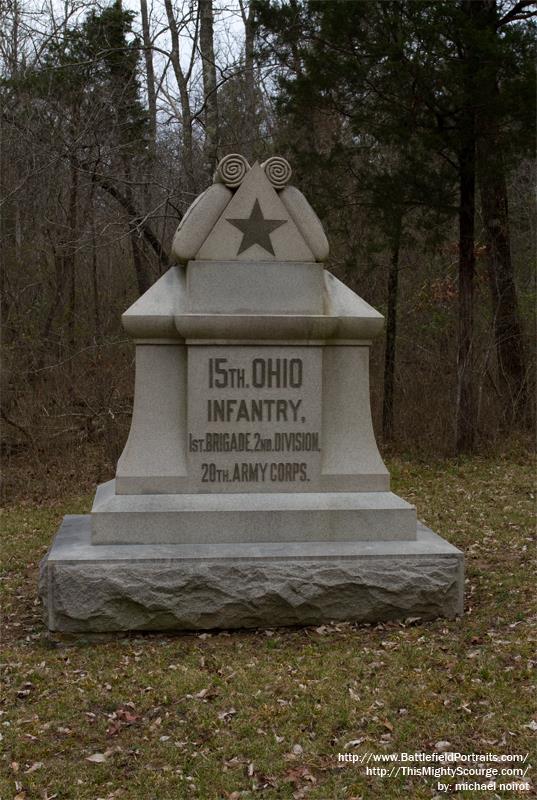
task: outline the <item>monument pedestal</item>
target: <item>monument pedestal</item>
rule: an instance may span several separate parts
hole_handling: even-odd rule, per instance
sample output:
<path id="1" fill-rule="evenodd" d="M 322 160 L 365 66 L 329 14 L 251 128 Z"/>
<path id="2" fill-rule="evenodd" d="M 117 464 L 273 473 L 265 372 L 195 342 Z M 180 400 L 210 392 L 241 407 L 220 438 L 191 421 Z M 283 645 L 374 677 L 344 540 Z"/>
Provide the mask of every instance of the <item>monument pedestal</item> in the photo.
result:
<path id="1" fill-rule="evenodd" d="M 66 517 L 41 567 L 40 589 L 49 629 L 68 632 L 128 630 L 272 627 L 346 620 L 368 622 L 417 616 L 424 618 L 462 614 L 463 554 L 416 521 L 416 508 L 389 491 L 389 475 L 375 443 L 369 401 L 369 350 L 372 338 L 382 330 L 382 316 L 321 266 L 329 251 L 320 222 L 301 193 L 273 176 L 269 163 L 244 169 L 243 181 L 215 184 L 196 201 L 184 218 L 174 240 L 175 255 L 187 264 L 173 267 L 123 315 L 123 325 L 136 344 L 136 384 L 131 430 L 114 479 L 98 487 L 91 515 Z"/>

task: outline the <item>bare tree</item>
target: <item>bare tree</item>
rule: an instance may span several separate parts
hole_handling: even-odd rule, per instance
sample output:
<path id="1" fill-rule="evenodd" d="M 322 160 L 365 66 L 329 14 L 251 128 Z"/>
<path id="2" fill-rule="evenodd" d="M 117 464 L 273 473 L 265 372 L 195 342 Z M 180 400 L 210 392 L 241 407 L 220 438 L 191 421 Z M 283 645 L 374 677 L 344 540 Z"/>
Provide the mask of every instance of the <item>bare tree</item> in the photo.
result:
<path id="1" fill-rule="evenodd" d="M 529 422 L 529 392 L 526 360 L 512 258 L 505 158 L 505 146 L 500 125 L 501 94 L 498 62 L 489 60 L 485 51 L 482 55 L 482 65 L 477 76 L 480 96 L 488 100 L 478 105 L 478 137 L 477 141 L 478 175 L 482 213 L 486 234 L 488 255 L 487 262 L 493 314 L 494 337 L 502 399 L 504 423 L 510 429 L 512 421 L 525 424 Z M 537 16 L 534 2 L 518 2 L 502 15 L 502 4 L 495 0 L 474 0 L 487 44 L 497 45 L 501 29 L 510 22 Z"/>
<path id="2" fill-rule="evenodd" d="M 255 69 L 255 14 L 254 5 L 251 1 L 246 8 L 245 0 L 239 0 L 240 11 L 244 27 L 244 51 L 245 55 L 244 74 L 245 96 L 245 117 L 244 124 L 248 135 L 244 147 L 244 154 L 248 159 L 252 159 L 254 154 L 254 147 L 257 137 L 256 114 Z"/>
<path id="3" fill-rule="evenodd" d="M 214 45 L 214 24 L 212 0 L 199 0 L 200 26 L 200 50 L 202 61 L 205 117 L 205 159 L 208 172 L 212 174 L 216 166 L 218 154 L 219 138 L 219 122 L 216 67 Z"/>
<path id="4" fill-rule="evenodd" d="M 190 195 L 194 195 L 196 182 L 194 172 L 193 130 L 192 132 L 193 118 L 189 88 L 189 83 L 195 63 L 195 46 L 198 36 L 198 15 L 196 19 L 191 55 L 188 68 L 184 71 L 181 65 L 181 57 L 178 26 L 171 0 L 164 0 L 170 33 L 171 45 L 169 57 L 179 92 L 180 100 L 182 132 L 182 158 L 186 179 L 186 190 Z M 186 25 L 188 17 L 181 22 Z"/>
<path id="5" fill-rule="evenodd" d="M 147 6 L 147 0 L 140 0 L 140 4 L 142 27 L 142 33 L 144 49 L 144 55 L 146 75 L 146 84 L 148 107 L 149 129 L 150 146 L 153 154 L 154 154 L 156 142 L 157 120 L 156 94 L 152 47 L 152 42 L 150 33 L 149 18 Z"/>

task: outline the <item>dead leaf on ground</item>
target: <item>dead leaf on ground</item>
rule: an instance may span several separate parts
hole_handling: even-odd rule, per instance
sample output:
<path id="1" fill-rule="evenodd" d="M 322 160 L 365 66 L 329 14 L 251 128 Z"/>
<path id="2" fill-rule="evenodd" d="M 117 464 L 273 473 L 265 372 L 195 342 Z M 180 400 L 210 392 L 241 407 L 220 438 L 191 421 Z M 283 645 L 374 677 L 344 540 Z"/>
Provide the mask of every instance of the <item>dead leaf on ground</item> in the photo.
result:
<path id="1" fill-rule="evenodd" d="M 262 790 L 268 788 L 277 788 L 279 784 L 275 776 L 262 774 L 263 773 L 255 773 L 255 778 L 257 783 L 256 790 Z"/>
<path id="2" fill-rule="evenodd" d="M 125 708 L 118 708 L 115 713 L 118 719 L 127 724 L 133 724 L 139 720 L 140 716 Z"/>
<path id="3" fill-rule="evenodd" d="M 42 767 L 43 767 L 43 762 L 34 762 L 30 767 L 25 770 L 25 774 L 29 774 L 34 772 L 38 770 Z"/>
<path id="4" fill-rule="evenodd" d="M 442 740 L 435 743 L 435 750 L 439 752 L 446 752 L 450 751 L 452 746 L 450 742 L 445 740 Z"/>
<path id="5" fill-rule="evenodd" d="M 106 731 L 107 736 L 113 736 L 118 735 L 120 731 L 122 726 L 119 720 L 113 720 L 107 728 Z"/>
<path id="6" fill-rule="evenodd" d="M 89 756 L 84 759 L 92 763 L 103 763 L 112 755 L 117 752 L 121 752 L 121 747 L 113 747 L 109 748 L 102 753 L 97 752 Z"/>
<path id="7" fill-rule="evenodd" d="M 349 748 L 350 747 L 356 747 L 363 743 L 365 740 L 365 738 L 361 738 L 357 739 L 351 740 L 344 744 L 344 748 L 345 750 Z"/>
<path id="8" fill-rule="evenodd" d="M 95 753 L 85 758 L 85 760 L 92 763 L 103 763 L 106 761 L 107 757 L 104 753 Z"/>
<path id="9" fill-rule="evenodd" d="M 249 763 L 248 758 L 234 756 L 234 757 L 228 760 L 224 760 L 224 771 L 227 771 L 229 769 L 234 769 Z"/>
<path id="10" fill-rule="evenodd" d="M 219 720 L 226 722 L 230 720 L 237 713 L 235 708 L 230 708 L 230 709 L 223 711 L 219 712 L 217 716 Z"/>
<path id="11" fill-rule="evenodd" d="M 140 716 L 132 712 L 129 708 L 119 707 L 108 716 L 111 721 L 106 732 L 108 736 L 114 736 L 118 734 L 122 727 L 131 725 L 137 722 L 140 718 Z"/>
<path id="12" fill-rule="evenodd" d="M 313 784 L 317 783 L 316 779 L 307 766 L 300 766 L 289 770 L 288 770 L 284 777 L 284 782 L 289 783 L 293 783 L 297 785 L 305 781 Z"/>

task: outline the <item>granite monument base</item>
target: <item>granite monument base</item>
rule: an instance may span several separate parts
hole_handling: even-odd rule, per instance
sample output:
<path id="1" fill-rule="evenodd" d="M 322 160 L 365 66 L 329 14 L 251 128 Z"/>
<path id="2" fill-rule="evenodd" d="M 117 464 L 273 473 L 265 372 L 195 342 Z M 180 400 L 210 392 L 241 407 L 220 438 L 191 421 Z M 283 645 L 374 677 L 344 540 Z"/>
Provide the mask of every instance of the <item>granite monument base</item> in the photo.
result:
<path id="1" fill-rule="evenodd" d="M 323 541 L 273 543 L 92 545 L 90 515 L 66 516 L 51 548 L 40 565 L 40 591 L 49 630 L 61 632 L 102 632 L 136 630 L 200 630 L 322 624 L 331 621 L 374 622 L 412 617 L 454 617 L 463 613 L 463 553 L 418 522 L 417 538 L 412 541 Z"/>
<path id="2" fill-rule="evenodd" d="M 340 540 L 412 540 L 416 538 L 416 508 L 392 492 L 321 492 L 185 494 L 165 494 L 123 495 L 115 493 L 113 480 L 98 486 L 91 514 L 92 543 L 96 545 L 163 544 L 195 544 L 329 541 Z"/>

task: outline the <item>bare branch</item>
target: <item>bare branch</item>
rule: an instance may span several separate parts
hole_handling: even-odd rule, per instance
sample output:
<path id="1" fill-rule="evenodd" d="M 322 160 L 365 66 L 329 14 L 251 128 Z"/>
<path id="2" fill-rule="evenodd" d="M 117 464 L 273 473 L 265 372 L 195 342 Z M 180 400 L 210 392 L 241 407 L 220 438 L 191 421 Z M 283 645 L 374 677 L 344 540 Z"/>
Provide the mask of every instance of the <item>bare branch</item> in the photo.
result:
<path id="1" fill-rule="evenodd" d="M 537 4 L 532 0 L 519 0 L 504 16 L 499 19 L 496 25 L 497 28 L 504 26 L 510 22 L 528 19 L 537 16 Z M 530 7 L 534 5 L 534 10 L 530 12 L 525 12 L 525 9 Z"/>

